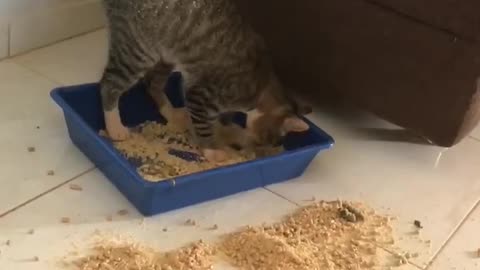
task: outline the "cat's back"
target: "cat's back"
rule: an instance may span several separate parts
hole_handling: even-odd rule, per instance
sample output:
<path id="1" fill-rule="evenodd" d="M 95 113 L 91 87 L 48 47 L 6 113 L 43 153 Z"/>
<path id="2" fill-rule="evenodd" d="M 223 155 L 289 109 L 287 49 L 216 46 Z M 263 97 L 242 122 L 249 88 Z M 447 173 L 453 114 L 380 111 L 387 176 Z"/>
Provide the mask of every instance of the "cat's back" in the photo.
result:
<path id="1" fill-rule="evenodd" d="M 160 7 L 168 5 L 171 2 L 177 0 L 103 0 L 103 4 L 108 16 L 109 15 L 127 15 L 134 16 L 141 13 L 145 13 L 151 10 L 158 10 Z"/>

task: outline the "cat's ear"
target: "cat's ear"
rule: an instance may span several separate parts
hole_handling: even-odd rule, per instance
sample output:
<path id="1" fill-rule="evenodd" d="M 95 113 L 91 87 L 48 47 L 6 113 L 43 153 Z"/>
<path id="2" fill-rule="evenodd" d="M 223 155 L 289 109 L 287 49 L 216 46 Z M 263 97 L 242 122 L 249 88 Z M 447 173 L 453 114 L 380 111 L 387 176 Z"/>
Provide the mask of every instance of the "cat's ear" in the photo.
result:
<path id="1" fill-rule="evenodd" d="M 291 96 L 289 97 L 292 103 L 293 103 L 294 113 L 298 115 L 307 115 L 313 112 L 313 109 L 310 103 L 306 101 L 303 97 L 295 96 Z"/>
<path id="2" fill-rule="evenodd" d="M 307 115 L 313 112 L 313 109 L 310 103 L 305 100 L 305 99 L 300 97 L 296 97 L 295 100 L 297 107 L 297 112 L 295 112 L 299 115 Z"/>
<path id="3" fill-rule="evenodd" d="M 312 106 L 308 105 L 309 104 L 299 103 L 299 112 L 297 112 L 301 115 L 307 115 L 313 112 L 313 110 Z"/>
<path id="4" fill-rule="evenodd" d="M 298 117 L 293 117 L 286 117 L 283 123 L 283 130 L 286 132 L 303 132 L 309 130 L 310 127 L 309 126 L 306 122 Z"/>

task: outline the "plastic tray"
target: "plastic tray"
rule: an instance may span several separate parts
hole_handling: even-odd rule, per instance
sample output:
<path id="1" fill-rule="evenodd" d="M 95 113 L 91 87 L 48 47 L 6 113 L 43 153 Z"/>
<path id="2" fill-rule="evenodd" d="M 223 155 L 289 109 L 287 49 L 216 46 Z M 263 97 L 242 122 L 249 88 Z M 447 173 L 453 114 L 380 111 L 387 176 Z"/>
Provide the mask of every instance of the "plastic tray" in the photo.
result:
<path id="1" fill-rule="evenodd" d="M 311 128 L 309 132 L 287 135 L 284 146 L 288 150 L 279 155 L 193 174 L 157 183 L 146 182 L 136 171 L 135 163 L 127 160 L 115 149 L 109 141 L 98 135 L 99 130 L 104 128 L 104 121 L 98 84 L 88 84 L 54 89 L 51 93 L 52 98 L 63 110 L 69 134 L 73 143 L 87 156 L 128 199 L 142 214 L 148 216 L 168 211 L 252 189 L 291 179 L 300 176 L 319 151 L 330 148 L 334 142 L 330 136 L 310 122 Z M 140 83 L 120 99 L 120 110 L 123 122 L 128 126 L 135 126 L 147 120 L 164 121 L 150 98 Z M 168 90 L 175 92 L 180 85 L 178 80 L 170 80 Z M 177 104 L 182 102 L 173 102 Z"/>

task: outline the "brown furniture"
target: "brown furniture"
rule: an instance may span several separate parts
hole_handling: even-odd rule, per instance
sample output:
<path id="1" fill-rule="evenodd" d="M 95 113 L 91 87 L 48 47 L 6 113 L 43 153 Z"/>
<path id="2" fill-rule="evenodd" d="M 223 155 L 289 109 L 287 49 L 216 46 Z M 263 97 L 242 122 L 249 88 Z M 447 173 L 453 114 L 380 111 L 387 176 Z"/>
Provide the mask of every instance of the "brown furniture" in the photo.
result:
<path id="1" fill-rule="evenodd" d="M 276 68 L 282 80 L 302 92 L 321 99 L 328 93 L 344 98 L 390 121 L 414 131 L 441 146 L 450 146 L 460 141 L 476 126 L 480 118 L 480 100 L 479 87 L 480 65 L 480 0 L 438 0 L 434 1 L 416 0 L 236 0 L 241 10 L 254 26 L 265 38 L 272 52 Z"/>

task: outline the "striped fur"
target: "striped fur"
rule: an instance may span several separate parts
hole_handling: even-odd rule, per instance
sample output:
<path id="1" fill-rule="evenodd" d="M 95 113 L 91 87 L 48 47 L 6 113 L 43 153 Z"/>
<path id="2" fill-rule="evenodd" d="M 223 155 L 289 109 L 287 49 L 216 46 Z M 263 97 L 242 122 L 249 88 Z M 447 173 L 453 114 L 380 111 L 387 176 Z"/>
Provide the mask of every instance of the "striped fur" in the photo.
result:
<path id="1" fill-rule="evenodd" d="M 101 89 L 104 111 L 109 112 L 117 109 L 119 97 L 150 70 L 154 71 L 156 89 L 162 89 L 170 72 L 174 69 L 181 72 L 184 79 L 184 91 L 187 108 L 190 114 L 196 136 L 200 145 L 206 148 L 215 148 L 213 125 L 220 113 L 227 111 L 244 111 L 261 107 L 261 96 L 273 97 L 262 110 L 270 111 L 284 106 L 289 112 L 292 108 L 274 74 L 262 40 L 242 19 L 231 0 L 103 0 L 109 24 L 110 49 L 108 63 L 101 81 Z M 161 100 L 166 95 L 157 93 L 160 105 L 166 102 Z"/>

